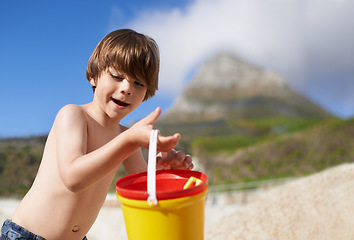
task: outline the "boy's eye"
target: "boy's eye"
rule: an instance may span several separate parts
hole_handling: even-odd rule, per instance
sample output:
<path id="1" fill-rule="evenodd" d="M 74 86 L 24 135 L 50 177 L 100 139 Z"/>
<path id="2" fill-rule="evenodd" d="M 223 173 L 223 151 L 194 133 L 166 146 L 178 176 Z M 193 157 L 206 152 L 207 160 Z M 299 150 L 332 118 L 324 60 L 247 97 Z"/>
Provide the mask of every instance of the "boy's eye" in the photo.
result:
<path id="1" fill-rule="evenodd" d="M 121 81 L 125 79 L 125 77 L 121 75 L 117 75 L 111 74 L 111 77 L 118 81 Z M 134 81 L 134 84 L 140 87 L 144 87 L 146 85 L 142 82 L 138 81 Z"/>
<path id="2" fill-rule="evenodd" d="M 112 77 L 117 80 L 123 80 L 124 78 L 123 77 L 118 75 L 119 76 L 111 74 Z"/>
<path id="3" fill-rule="evenodd" d="M 142 83 L 137 81 L 133 82 L 138 86 L 144 87 L 145 85 Z"/>

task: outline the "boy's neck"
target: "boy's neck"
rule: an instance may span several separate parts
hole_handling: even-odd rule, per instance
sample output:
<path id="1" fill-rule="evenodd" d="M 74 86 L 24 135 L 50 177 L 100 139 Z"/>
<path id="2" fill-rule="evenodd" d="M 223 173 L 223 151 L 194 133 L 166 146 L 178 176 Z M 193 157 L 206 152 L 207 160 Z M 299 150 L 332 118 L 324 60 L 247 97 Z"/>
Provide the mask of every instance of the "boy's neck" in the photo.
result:
<path id="1" fill-rule="evenodd" d="M 113 119 L 108 117 L 105 113 L 98 111 L 97 110 L 93 105 L 93 103 L 92 102 L 85 105 L 82 105 L 83 108 L 86 113 L 95 121 L 105 129 L 114 131 L 118 130 L 120 121 L 122 119 Z"/>

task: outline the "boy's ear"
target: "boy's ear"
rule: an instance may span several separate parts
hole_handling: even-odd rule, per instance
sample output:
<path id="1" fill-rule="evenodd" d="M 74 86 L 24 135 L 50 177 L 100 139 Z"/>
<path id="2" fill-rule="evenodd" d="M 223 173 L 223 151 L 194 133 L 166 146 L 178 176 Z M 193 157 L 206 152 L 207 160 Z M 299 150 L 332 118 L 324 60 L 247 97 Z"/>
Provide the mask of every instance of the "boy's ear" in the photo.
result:
<path id="1" fill-rule="evenodd" d="M 96 83 L 95 79 L 91 78 L 90 81 L 90 85 L 91 83 L 92 87 L 96 87 Z"/>

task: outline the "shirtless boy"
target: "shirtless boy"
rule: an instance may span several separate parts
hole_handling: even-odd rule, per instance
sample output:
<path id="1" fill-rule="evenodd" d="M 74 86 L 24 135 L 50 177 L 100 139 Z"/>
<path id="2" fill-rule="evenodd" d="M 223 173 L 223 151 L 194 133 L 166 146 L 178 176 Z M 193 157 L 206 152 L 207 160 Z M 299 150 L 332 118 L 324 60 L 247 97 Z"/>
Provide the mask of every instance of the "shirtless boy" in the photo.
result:
<path id="1" fill-rule="evenodd" d="M 122 119 L 138 107 L 141 103 L 154 95 L 158 84 L 159 60 L 158 47 L 154 40 L 144 35 L 128 29 L 121 29 L 113 32 L 104 37 L 93 52 L 89 60 L 86 75 L 94 90 L 94 96 L 92 102 L 84 105 L 68 105 L 63 107 L 57 115 L 47 139 L 41 163 L 37 175 L 31 188 L 19 205 L 14 214 L 12 220 L 6 220 L 2 228 L 2 234 L 0 239 L 37 239 L 60 240 L 77 240 L 86 239 L 86 235 L 93 224 L 104 202 L 111 183 L 122 162 L 128 174 L 146 171 L 147 167 L 140 148 L 148 148 L 150 135 L 154 123 L 161 113 L 160 107 L 128 129 L 119 124 Z M 161 152 L 157 158 L 159 167 L 189 169 L 193 167 L 191 157 L 183 152 L 173 150 L 179 140 L 180 134 L 175 134 L 171 136 L 158 136 L 157 150 Z"/>

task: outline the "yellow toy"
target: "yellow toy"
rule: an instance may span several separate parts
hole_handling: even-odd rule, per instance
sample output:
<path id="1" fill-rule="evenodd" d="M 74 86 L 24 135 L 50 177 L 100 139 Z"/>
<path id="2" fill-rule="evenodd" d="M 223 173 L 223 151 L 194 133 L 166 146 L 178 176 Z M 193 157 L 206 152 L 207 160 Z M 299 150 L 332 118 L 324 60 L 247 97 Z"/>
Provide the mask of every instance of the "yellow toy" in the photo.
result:
<path id="1" fill-rule="evenodd" d="M 128 238 L 130 240 L 204 240 L 204 222 L 205 200 L 208 190 L 208 178 L 206 174 L 197 171 L 181 170 L 166 170 L 156 171 L 156 145 L 153 144 L 156 137 L 153 129 L 151 136 L 149 149 L 148 170 L 147 172 L 129 175 L 118 180 L 116 186 L 118 199 L 122 204 L 122 209 L 124 216 Z"/>

